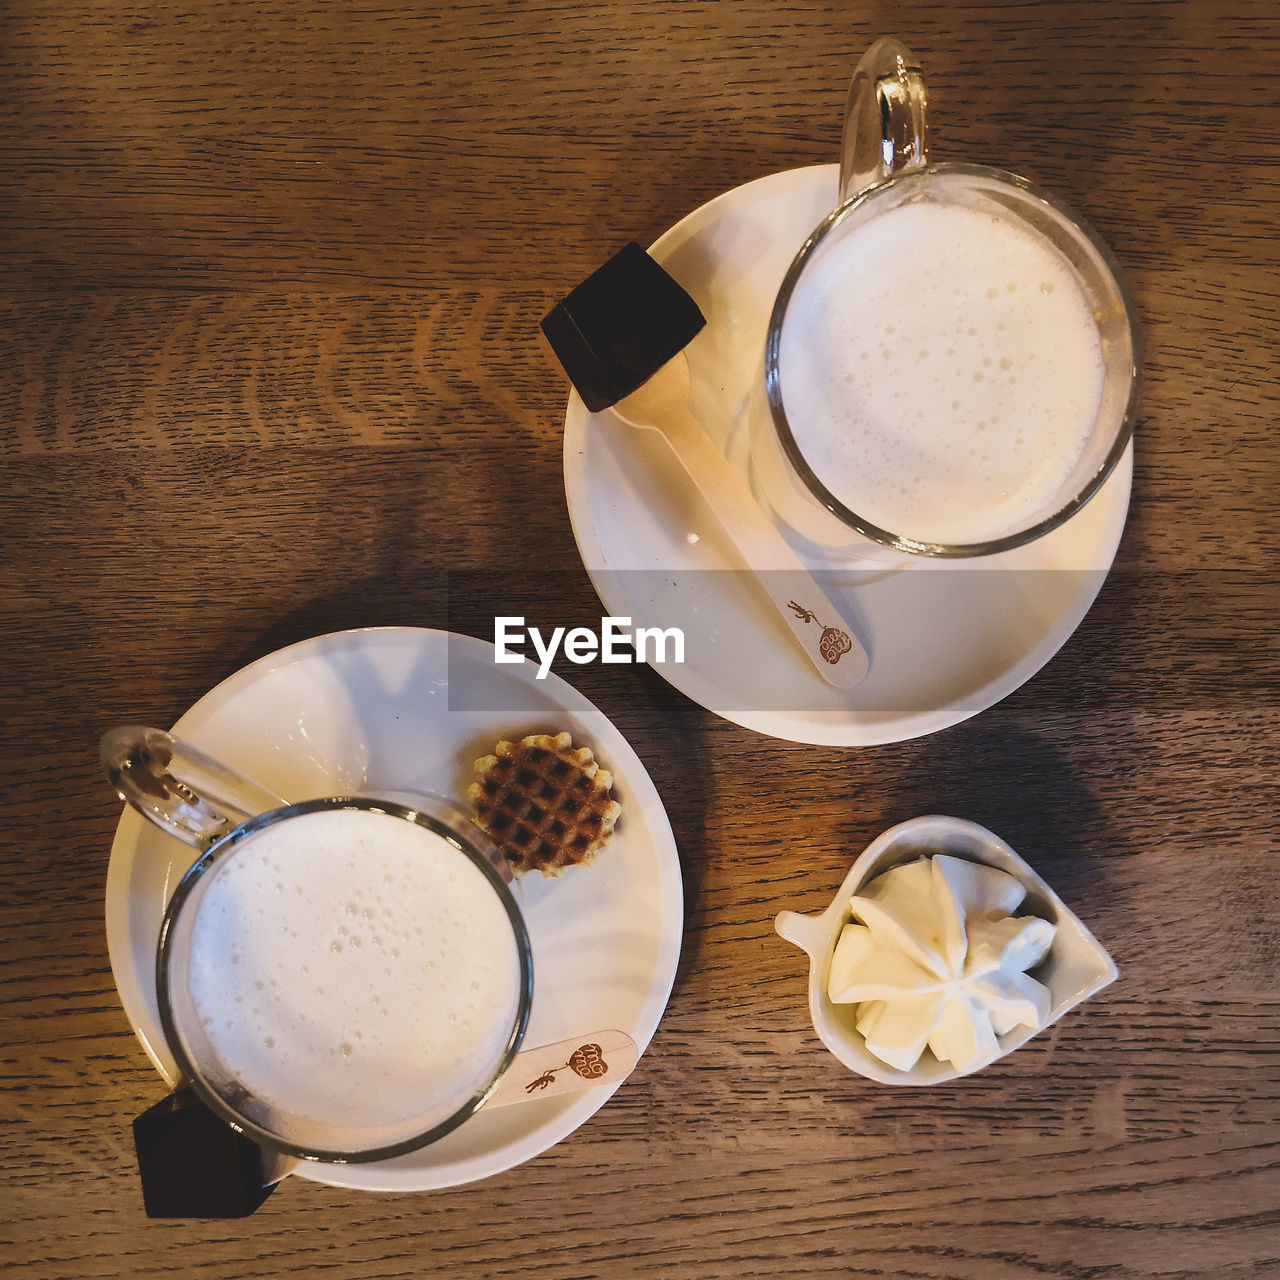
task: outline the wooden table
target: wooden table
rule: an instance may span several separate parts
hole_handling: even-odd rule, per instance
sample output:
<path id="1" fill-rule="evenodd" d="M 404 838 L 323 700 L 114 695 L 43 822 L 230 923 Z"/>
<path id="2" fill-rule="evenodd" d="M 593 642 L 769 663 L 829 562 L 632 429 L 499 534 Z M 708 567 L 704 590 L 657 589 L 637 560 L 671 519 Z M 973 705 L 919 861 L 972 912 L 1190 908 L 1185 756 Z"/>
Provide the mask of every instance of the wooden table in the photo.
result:
<path id="1" fill-rule="evenodd" d="M 4 619 L 3 1112 L 6 1142 L 0 1263 L 20 1276 L 879 1276 L 984 1280 L 1280 1276 L 1277 821 L 1277 221 L 1278 31 L 1274 4 L 1088 0 L 1067 4 L 468 3 L 384 6 L 10 3 L 0 13 L 0 610 Z M 694 705 L 647 668 L 559 668 L 621 728 L 653 776 L 680 844 L 688 907 L 683 953 L 667 1013 L 629 1083 L 580 1130 L 536 1159 L 471 1187 L 394 1197 L 289 1180 L 251 1219 L 229 1222 L 149 1221 L 142 1213 L 129 1121 L 165 1092 L 123 1016 L 106 954 L 102 903 L 117 806 L 97 773 L 96 738 L 119 721 L 171 723 L 204 692 L 252 659 L 321 632 L 376 624 L 449 625 L 448 575 L 469 568 L 552 582 L 547 618 L 598 610 L 566 517 L 560 448 L 566 387 L 535 327 L 548 306 L 627 238 L 646 243 L 717 192 L 781 169 L 833 159 L 850 66 L 888 25 L 921 57 L 933 94 L 934 155 L 996 162 L 1051 187 L 1098 226 L 1129 274 L 1149 340 L 1132 506 L 1115 570 L 1079 631 L 1039 675 L 992 710 L 924 739 L 862 749 L 812 747 L 755 734 Z M 858 850 L 896 820 L 938 810 L 981 821 L 1023 851 L 1115 956 L 1120 980 L 1009 1058 L 967 1081 L 921 1092 L 880 1087 L 844 1071 L 809 1028 L 801 956 L 772 933 L 775 910 L 825 904 Z M 467 625 L 487 636 L 493 603 L 481 602 Z"/>

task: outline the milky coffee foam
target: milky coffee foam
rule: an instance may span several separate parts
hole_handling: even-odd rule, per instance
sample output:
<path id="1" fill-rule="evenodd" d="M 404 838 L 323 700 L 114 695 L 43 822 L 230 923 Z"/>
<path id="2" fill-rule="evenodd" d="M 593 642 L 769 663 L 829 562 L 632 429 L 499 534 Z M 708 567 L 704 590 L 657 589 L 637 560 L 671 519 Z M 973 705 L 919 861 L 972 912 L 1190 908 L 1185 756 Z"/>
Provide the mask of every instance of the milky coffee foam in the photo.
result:
<path id="1" fill-rule="evenodd" d="M 1059 253 L 1013 217 L 931 199 L 902 205 L 843 235 L 837 230 L 803 276 L 791 300 L 781 337 L 779 371 L 782 398 L 797 445 L 820 481 L 855 514 L 892 533 L 925 541 L 961 545 L 990 540 L 1026 527 L 1061 507 L 1063 485 L 1092 433 L 1101 398 L 1104 370 L 1100 339 L 1090 307 L 1072 269 Z"/>
<path id="2" fill-rule="evenodd" d="M 369 811 L 335 809 L 274 823 L 240 843 L 213 875 L 192 924 L 190 983 L 195 1010 L 224 1073 L 239 1081 L 252 1095 L 287 1112 L 322 1122 L 376 1128 L 432 1110 L 431 1125 L 458 1110 L 493 1071 L 505 1048 L 517 1013 L 520 982 L 519 956 L 505 909 L 481 870 L 443 838 L 409 821 Z"/>

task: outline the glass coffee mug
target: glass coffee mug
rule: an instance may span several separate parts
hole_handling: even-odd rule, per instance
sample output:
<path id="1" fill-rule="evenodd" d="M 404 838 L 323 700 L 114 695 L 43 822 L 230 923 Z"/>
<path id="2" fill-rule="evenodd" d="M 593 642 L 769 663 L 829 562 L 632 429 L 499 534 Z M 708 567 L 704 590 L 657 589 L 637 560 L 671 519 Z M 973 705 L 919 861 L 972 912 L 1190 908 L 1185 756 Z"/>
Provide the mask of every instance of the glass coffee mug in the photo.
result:
<path id="1" fill-rule="evenodd" d="M 1132 299 L 1111 253 L 1083 219 L 1049 194 L 1014 174 L 980 165 L 928 163 L 925 84 L 908 50 L 886 38 L 873 45 L 855 71 L 847 104 L 839 205 L 809 237 L 786 273 L 770 317 L 762 371 L 747 403 L 752 480 L 775 520 L 808 541 L 816 553 L 855 558 L 901 552 L 932 557 L 981 557 L 1022 545 L 1061 525 L 1096 493 L 1123 454 L 1132 434 L 1141 384 L 1141 333 Z"/>
<path id="2" fill-rule="evenodd" d="M 116 792 L 152 822 L 200 852 L 169 900 L 158 941 L 156 976 L 159 1010 L 166 1040 L 186 1080 L 212 1112 L 259 1144 L 304 1159 L 337 1162 L 378 1161 L 422 1147 L 458 1127 L 486 1101 L 521 1046 L 533 997 L 529 935 L 512 894 L 510 865 L 480 829 L 438 797 L 401 793 L 316 799 L 291 805 L 204 752 L 159 730 L 132 726 L 113 730 L 102 739 L 101 761 Z"/>

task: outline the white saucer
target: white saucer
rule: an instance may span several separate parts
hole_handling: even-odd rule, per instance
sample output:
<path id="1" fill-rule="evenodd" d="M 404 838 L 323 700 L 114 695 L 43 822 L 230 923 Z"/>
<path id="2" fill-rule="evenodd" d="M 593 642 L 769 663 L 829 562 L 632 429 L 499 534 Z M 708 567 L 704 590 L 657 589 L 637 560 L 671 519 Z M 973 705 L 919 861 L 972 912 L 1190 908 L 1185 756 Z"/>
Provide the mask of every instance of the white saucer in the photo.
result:
<path id="1" fill-rule="evenodd" d="M 570 519 L 583 562 L 607 611 L 642 625 L 679 626 L 686 632 L 685 663 L 655 666 L 672 685 L 706 708 L 739 724 L 777 738 L 829 745 L 870 745 L 923 736 L 964 720 L 1013 692 L 1045 664 L 1082 621 L 1110 568 L 1125 523 L 1132 478 L 1132 445 L 1096 497 L 1062 527 L 1024 548 L 972 562 L 914 560 L 904 569 L 831 573 L 830 566 L 810 562 L 870 651 L 872 672 L 855 691 L 838 691 L 821 682 L 769 607 L 659 435 L 627 427 L 613 413 L 589 414 L 576 394 L 571 394 L 565 421 L 564 474 Z M 785 270 L 807 236 L 836 203 L 836 166 L 828 164 L 774 174 L 729 191 L 690 214 L 653 244 L 651 253 L 695 299 L 709 322 L 687 349 L 692 378 L 691 405 L 703 424 L 741 470 L 740 450 L 730 446 L 730 428 L 762 357 L 768 315 Z"/>
<path id="2" fill-rule="evenodd" d="M 535 681 L 533 665 L 496 665 L 490 644 L 468 637 L 407 627 L 343 632 L 308 640 L 252 663 L 205 695 L 174 726 L 175 733 L 205 748 L 291 801 L 360 790 L 427 789 L 464 802 L 475 759 L 501 739 L 566 728 L 612 772 L 623 815 L 608 847 L 591 866 L 571 868 L 555 881 L 526 876 L 517 887 L 532 942 L 535 992 L 525 1043 L 532 1047 L 602 1028 L 626 1031 L 644 1051 L 665 1008 L 675 973 L 682 935 L 683 889 L 677 852 L 665 810 L 645 769 L 622 735 L 587 699 L 554 675 Z M 387 1191 L 421 1190 L 456 1185 L 501 1172 L 546 1150 L 585 1122 L 616 1091 L 617 1084 L 479 1114 L 438 1143 L 390 1161 L 342 1166 L 301 1162 L 294 1175 L 336 1185 Z M 161 1032 L 155 995 L 154 954 L 160 924 L 170 893 L 196 855 L 126 808 L 112 848 L 106 888 L 106 928 L 112 968 L 126 1013 L 152 1061 L 172 1086 L 177 1072 Z"/>

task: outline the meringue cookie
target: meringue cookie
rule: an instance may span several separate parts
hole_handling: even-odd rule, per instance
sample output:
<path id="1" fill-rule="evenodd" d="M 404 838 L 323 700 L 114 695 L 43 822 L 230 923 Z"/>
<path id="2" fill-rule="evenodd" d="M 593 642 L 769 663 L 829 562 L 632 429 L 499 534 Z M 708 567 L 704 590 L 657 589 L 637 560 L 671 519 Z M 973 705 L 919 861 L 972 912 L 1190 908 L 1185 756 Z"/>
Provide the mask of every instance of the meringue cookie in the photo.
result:
<path id="1" fill-rule="evenodd" d="M 1050 991 L 1027 974 L 1047 956 L 1057 927 L 1041 917 L 1012 915 L 1026 897 L 1022 883 L 1004 871 L 939 853 L 897 866 L 875 878 L 850 900 L 853 921 L 843 927 L 832 956 L 827 991 L 832 1002 L 857 1004 L 855 1022 L 870 1052 L 898 1070 L 911 1071 L 926 1048 L 964 1073 L 986 1065 L 1001 1054 L 999 1037 L 1022 1025 L 1037 1030 L 1049 1021 Z"/>

